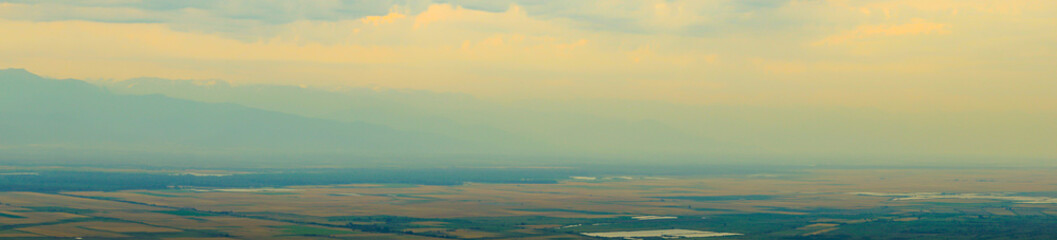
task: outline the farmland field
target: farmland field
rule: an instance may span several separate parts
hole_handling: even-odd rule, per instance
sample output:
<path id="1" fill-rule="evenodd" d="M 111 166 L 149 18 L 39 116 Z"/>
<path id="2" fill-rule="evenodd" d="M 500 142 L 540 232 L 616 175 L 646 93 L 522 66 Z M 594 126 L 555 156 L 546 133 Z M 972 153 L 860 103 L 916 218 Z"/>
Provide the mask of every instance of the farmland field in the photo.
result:
<path id="1" fill-rule="evenodd" d="M 613 176 L 598 172 L 590 178 L 545 175 L 554 182 L 463 182 L 456 184 L 350 182 L 345 184 L 299 185 L 276 184 L 256 187 L 222 187 L 175 185 L 159 188 L 77 191 L 0 191 L 0 238 L 74 237 L 120 239 L 364 239 L 578 239 L 626 234 L 646 234 L 676 232 L 699 238 L 765 239 L 782 238 L 847 238 L 894 237 L 921 238 L 941 234 L 952 239 L 1057 236 L 1057 205 L 1051 201 L 1057 190 L 1057 179 L 1048 176 L 1049 170 L 1021 169 L 968 169 L 954 170 L 884 169 L 803 169 L 768 173 L 629 175 Z M 48 175 L 8 175 L 7 178 L 28 178 Z M 230 178 L 226 176 L 191 176 L 201 178 Z"/>

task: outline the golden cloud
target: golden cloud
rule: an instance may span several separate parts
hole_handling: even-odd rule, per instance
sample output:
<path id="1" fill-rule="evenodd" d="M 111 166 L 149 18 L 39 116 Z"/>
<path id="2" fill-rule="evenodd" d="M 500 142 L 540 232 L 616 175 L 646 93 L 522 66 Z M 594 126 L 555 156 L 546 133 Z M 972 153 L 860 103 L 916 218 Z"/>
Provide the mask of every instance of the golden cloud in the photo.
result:
<path id="1" fill-rule="evenodd" d="M 833 35 L 816 42 L 812 45 L 836 45 L 845 43 L 856 40 L 885 36 L 919 35 L 936 34 L 943 34 L 950 33 L 946 29 L 948 25 L 939 23 L 929 22 L 923 19 L 915 18 L 909 23 L 897 25 L 879 24 L 881 25 L 867 25 L 859 26 L 854 29 Z"/>

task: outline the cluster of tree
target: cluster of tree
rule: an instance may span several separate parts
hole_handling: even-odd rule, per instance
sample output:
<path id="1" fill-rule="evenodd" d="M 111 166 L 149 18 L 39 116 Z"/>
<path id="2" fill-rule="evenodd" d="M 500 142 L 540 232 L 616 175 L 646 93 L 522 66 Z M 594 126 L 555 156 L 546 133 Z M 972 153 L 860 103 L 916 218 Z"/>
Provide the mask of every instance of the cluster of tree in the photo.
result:
<path id="1" fill-rule="evenodd" d="M 401 230 L 397 228 L 390 227 L 385 224 L 358 224 L 349 222 L 345 226 L 346 228 L 353 229 L 365 232 L 392 233 L 400 233 L 413 235 L 426 236 L 440 238 L 458 238 L 458 237 L 447 232 L 455 231 L 453 229 L 447 229 L 444 231 L 434 231 L 414 232 L 407 230 Z"/>

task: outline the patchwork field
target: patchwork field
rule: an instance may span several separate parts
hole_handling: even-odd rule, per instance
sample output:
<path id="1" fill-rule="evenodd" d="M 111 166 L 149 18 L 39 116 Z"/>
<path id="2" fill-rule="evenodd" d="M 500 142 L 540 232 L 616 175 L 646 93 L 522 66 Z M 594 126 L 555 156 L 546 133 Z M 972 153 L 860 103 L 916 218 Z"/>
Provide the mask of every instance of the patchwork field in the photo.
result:
<path id="1" fill-rule="evenodd" d="M 983 225 L 992 226 L 993 232 L 975 232 L 963 238 L 970 239 L 1004 235 L 1057 236 L 1057 205 L 1043 200 L 1057 196 L 1057 181 L 1046 170 L 819 170 L 789 174 L 701 176 L 597 176 L 573 178 L 554 184 L 522 184 L 468 183 L 459 185 L 353 184 L 250 188 L 208 188 L 185 186 L 151 190 L 46 192 L 0 192 L 0 238 L 82 237 L 87 238 L 165 239 L 413 239 L 448 238 L 471 239 L 576 239 L 609 236 L 665 234 L 664 229 L 679 229 L 689 237 L 750 239 L 873 236 L 919 237 Z M 882 230 L 894 226 L 915 230 L 894 235 Z"/>

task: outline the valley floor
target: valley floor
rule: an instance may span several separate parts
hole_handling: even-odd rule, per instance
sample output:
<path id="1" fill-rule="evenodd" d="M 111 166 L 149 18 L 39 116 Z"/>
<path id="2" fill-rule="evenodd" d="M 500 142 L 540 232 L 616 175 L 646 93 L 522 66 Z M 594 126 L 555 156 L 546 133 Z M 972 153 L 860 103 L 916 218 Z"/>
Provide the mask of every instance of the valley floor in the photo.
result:
<path id="1" fill-rule="evenodd" d="M 348 184 L 254 188 L 226 188 L 183 186 L 146 190 L 32 192 L 18 191 L 0 192 L 0 238 L 81 237 L 87 239 L 373 239 L 588 239 L 596 237 L 660 233 L 657 237 L 679 237 L 674 232 L 699 239 L 843 239 L 932 238 L 955 239 L 1044 239 L 1057 237 L 1057 178 L 1051 177 L 1049 170 L 976 170 L 860 169 L 856 170 L 815 170 L 800 173 L 705 176 L 576 176 L 554 184 L 470 183 L 455 185 L 379 184 Z"/>

